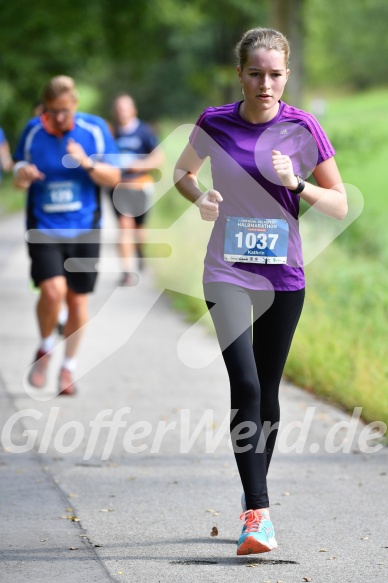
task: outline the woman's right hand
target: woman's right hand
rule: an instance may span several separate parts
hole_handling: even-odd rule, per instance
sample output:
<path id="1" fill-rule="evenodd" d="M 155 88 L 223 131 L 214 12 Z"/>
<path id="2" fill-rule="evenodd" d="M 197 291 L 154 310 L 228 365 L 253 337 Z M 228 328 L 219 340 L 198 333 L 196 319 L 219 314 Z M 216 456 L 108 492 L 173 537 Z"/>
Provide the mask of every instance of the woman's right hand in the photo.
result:
<path id="1" fill-rule="evenodd" d="M 223 201 L 221 194 L 217 191 L 213 189 L 210 189 L 203 194 L 196 202 L 196 204 L 199 208 L 202 219 L 208 221 L 214 221 L 218 218 L 219 214 L 219 203 Z"/>

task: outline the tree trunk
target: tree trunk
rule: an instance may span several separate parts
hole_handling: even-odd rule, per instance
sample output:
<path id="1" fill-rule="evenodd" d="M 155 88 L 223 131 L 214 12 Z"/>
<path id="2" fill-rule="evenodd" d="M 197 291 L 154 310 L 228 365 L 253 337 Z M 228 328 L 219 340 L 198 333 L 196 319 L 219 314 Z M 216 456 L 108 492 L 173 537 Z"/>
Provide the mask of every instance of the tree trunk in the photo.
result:
<path id="1" fill-rule="evenodd" d="M 290 43 L 291 48 L 290 63 L 289 67 L 291 72 L 286 88 L 286 98 L 292 106 L 301 107 L 303 99 L 304 71 L 303 51 L 304 29 L 303 10 L 304 4 L 304 0 L 271 0 L 271 25 L 276 29 L 285 34 Z"/>

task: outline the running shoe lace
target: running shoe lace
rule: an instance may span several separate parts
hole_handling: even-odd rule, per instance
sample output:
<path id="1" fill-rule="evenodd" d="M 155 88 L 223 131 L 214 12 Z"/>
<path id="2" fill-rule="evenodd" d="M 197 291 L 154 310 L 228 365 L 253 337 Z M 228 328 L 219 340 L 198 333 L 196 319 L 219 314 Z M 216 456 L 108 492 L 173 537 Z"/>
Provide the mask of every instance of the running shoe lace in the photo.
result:
<path id="1" fill-rule="evenodd" d="M 260 524 L 266 517 L 258 510 L 247 510 L 240 515 L 240 520 L 244 520 L 245 532 L 256 532 L 260 529 Z"/>

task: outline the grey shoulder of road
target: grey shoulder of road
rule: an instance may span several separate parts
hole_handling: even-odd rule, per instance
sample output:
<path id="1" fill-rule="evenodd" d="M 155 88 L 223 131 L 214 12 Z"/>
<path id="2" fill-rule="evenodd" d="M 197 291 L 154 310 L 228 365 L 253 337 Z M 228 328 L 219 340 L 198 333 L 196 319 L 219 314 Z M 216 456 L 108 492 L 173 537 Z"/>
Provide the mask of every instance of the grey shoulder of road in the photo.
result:
<path id="1" fill-rule="evenodd" d="M 236 542 L 242 526 L 239 521 L 241 488 L 228 437 L 229 384 L 214 338 L 171 310 L 166 294 L 156 288 L 149 268 L 140 277 L 139 286 L 118 289 L 114 246 L 104 242 L 102 264 L 110 267 L 99 278 L 98 287 L 90 302 L 91 317 L 80 352 L 77 382 L 80 392 L 73 398 L 55 397 L 58 368 L 64 346 L 60 337 L 53 353 L 47 389 L 37 391 L 28 386 L 24 378 L 36 348 L 37 330 L 34 315 L 35 296 L 29 287 L 27 255 L 23 241 L 23 220 L 20 215 L 1 222 L 0 247 L 1 271 L 1 327 L 0 332 L 2 449 L 0 457 L 2 492 L 0 503 L 2 521 L 0 581 L 67 582 L 117 581 L 162 583 L 194 581 L 237 582 L 253 577 L 258 581 L 333 583 L 374 581 L 384 583 L 388 580 L 388 527 L 387 520 L 388 450 L 358 418 L 358 410 L 351 416 L 284 381 L 281 392 L 282 425 L 268 478 L 272 512 L 279 548 L 269 554 L 236 557 Z M 15 241 L 15 228 L 21 236 Z"/>
<path id="2" fill-rule="evenodd" d="M 93 543 L 82 527 L 70 506 L 71 501 L 58 484 L 49 467 L 45 465 L 45 459 L 34 452 L 12 453 L 0 448 L 0 476 L 1 488 L 0 507 L 1 525 L 0 582 L 20 582 L 24 581 L 39 582 L 100 582 L 113 580 L 95 551 Z M 0 377 L 0 416 L 1 428 L 16 412 Z M 20 421 L 13 424 L 13 443 L 21 445 L 25 442 L 23 423 Z"/>

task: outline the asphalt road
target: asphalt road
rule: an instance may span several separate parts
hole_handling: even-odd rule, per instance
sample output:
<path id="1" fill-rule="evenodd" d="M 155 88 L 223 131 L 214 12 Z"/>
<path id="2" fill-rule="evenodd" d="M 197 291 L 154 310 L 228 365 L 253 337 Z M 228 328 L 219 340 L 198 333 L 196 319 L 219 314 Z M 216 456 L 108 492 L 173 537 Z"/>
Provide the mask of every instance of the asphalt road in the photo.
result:
<path id="1" fill-rule="evenodd" d="M 269 553 L 247 557 L 236 557 L 236 542 L 242 525 L 239 520 L 241 487 L 228 440 L 228 380 L 214 338 L 201 329 L 193 329 L 188 343 L 185 334 L 192 325 L 171 309 L 165 293 L 155 287 L 151 268 L 141 275 L 138 286 L 118 289 L 114 246 L 105 241 L 101 266 L 110 264 L 111 272 L 102 273 L 90 303 L 90 317 L 80 353 L 77 383 L 80 391 L 73 397 L 55 397 L 59 361 L 63 350 L 60 336 L 52 358 L 48 388 L 38 391 L 27 386 L 25 375 L 37 346 L 37 329 L 34 312 L 37 297 L 30 289 L 21 215 L 16 215 L 0 223 L 0 347 L 1 371 L 0 384 L 2 440 L 0 453 L 1 519 L 0 582 L 30 582 L 81 583 L 112 581 L 151 583 L 189 582 L 266 582 L 363 583 L 388 581 L 388 449 L 369 437 L 370 430 L 340 410 L 285 382 L 281 391 L 282 426 L 269 477 L 271 512 L 279 548 Z M 379 450 L 365 453 L 365 445 Z M 214 526 L 219 536 L 209 536 Z"/>

